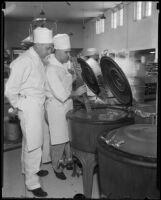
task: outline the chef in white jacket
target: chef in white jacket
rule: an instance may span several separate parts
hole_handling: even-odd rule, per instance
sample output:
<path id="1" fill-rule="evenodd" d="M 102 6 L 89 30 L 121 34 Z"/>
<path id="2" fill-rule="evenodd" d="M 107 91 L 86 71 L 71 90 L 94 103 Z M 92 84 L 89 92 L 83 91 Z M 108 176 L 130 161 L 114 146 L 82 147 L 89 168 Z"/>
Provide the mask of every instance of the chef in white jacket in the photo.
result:
<path id="1" fill-rule="evenodd" d="M 45 68 L 43 64 L 42 60 L 51 53 L 52 41 L 52 31 L 46 28 L 38 27 L 33 31 L 33 47 L 31 47 L 23 53 L 16 59 L 12 62 L 10 66 L 11 70 L 10 76 L 6 84 L 5 90 L 5 94 L 8 99 L 15 110 L 17 110 L 20 121 L 22 131 L 23 135 L 21 160 L 22 164 L 22 173 L 25 174 L 25 184 L 28 190 L 30 190 L 34 195 L 39 197 L 43 197 L 47 196 L 47 192 L 44 191 L 41 187 L 39 179 L 39 176 L 44 176 L 48 174 L 48 170 L 40 170 L 40 166 L 42 154 L 43 132 L 44 111 L 45 93 Z"/>
<path id="2" fill-rule="evenodd" d="M 71 45 L 69 36 L 66 34 L 58 34 L 53 37 L 53 41 L 55 53 L 50 55 L 48 59 L 49 64 L 48 64 L 46 72 L 47 80 L 47 94 L 46 108 L 51 140 L 51 152 L 52 166 L 55 173 L 56 177 L 62 180 L 67 179 L 63 171 L 63 167 L 60 166 L 63 161 L 63 154 L 66 152 L 67 159 L 71 161 L 71 157 L 69 141 L 69 132 L 68 125 L 66 117 L 66 113 L 73 108 L 73 102 L 71 97 L 75 95 L 81 95 L 87 91 L 85 85 L 78 88 L 74 93 L 72 90 L 72 83 L 75 78 L 72 74 L 69 69 L 69 64 Z"/>

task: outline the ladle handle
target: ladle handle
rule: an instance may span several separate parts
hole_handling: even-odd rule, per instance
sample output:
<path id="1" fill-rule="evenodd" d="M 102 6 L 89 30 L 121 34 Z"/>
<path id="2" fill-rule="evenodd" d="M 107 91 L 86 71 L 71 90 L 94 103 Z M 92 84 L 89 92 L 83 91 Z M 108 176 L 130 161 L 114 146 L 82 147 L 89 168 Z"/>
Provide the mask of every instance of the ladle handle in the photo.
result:
<path id="1" fill-rule="evenodd" d="M 87 112 L 90 112 L 91 110 L 91 106 L 86 92 L 85 94 L 84 92 L 83 97 L 83 98 L 85 106 Z"/>
<path id="2" fill-rule="evenodd" d="M 74 66 L 75 72 L 77 76 L 77 82 L 76 80 L 77 85 L 76 83 L 77 87 L 76 85 L 77 88 L 80 86 L 84 85 L 84 82 L 82 78 L 82 71 L 81 67 L 78 67 L 77 65 L 81 66 L 80 65 L 80 64 L 77 60 Z M 91 106 L 89 102 L 89 100 L 87 94 L 88 93 L 85 93 L 81 96 L 83 96 L 83 100 L 85 105 L 86 111 L 89 112 L 91 111 Z"/>

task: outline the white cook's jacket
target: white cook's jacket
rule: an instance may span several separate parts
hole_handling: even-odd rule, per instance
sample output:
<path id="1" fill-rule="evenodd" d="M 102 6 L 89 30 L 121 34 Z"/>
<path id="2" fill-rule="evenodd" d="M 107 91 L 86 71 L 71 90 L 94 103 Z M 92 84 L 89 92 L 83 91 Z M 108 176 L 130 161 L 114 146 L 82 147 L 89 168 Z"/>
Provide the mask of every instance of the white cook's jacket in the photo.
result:
<path id="1" fill-rule="evenodd" d="M 52 145 L 64 143 L 69 141 L 69 137 L 68 123 L 66 117 L 66 113 L 73 108 L 73 101 L 68 97 L 71 95 L 72 87 L 72 75 L 68 72 L 67 65 L 65 64 L 61 64 L 56 58 L 54 54 L 51 54 L 49 58 L 49 64 L 46 69 L 47 82 L 46 87 L 46 92 L 47 98 L 46 105 L 46 109 L 48 117 L 49 127 L 51 139 L 51 143 Z"/>
<path id="2" fill-rule="evenodd" d="M 22 111 L 24 116 L 25 122 L 24 126 L 25 134 L 27 145 L 28 151 L 38 148 L 42 145 L 43 139 L 43 126 L 44 112 L 45 90 L 45 69 L 43 64 L 40 58 L 32 46 L 31 48 L 26 51 L 13 61 L 10 66 L 11 70 L 10 76 L 6 84 L 5 89 L 5 94 L 14 108 L 17 108 Z"/>

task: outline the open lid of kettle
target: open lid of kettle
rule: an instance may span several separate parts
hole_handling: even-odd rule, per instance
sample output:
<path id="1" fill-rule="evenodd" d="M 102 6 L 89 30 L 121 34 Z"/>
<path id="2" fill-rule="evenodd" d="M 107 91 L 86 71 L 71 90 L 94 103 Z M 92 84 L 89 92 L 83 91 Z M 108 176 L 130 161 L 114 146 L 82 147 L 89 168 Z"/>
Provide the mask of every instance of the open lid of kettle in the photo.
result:
<path id="1" fill-rule="evenodd" d="M 103 56 L 100 61 L 100 64 L 103 77 L 104 86 L 105 88 L 109 88 L 112 93 L 117 99 L 120 103 L 126 106 L 132 106 L 132 93 L 130 85 L 124 73 L 120 67 L 118 65 L 112 58 L 105 56 Z M 95 93 L 98 97 L 99 93 L 100 95 L 101 89 L 98 82 L 96 77 L 93 71 L 86 61 L 80 58 L 77 59 L 77 60 L 81 67 L 82 71 L 82 77 L 84 81 L 94 94 Z"/>
<path id="2" fill-rule="evenodd" d="M 117 99 L 120 103 L 126 106 L 132 106 L 132 98 L 133 100 L 131 88 L 127 78 L 126 77 L 124 73 L 117 63 L 111 58 L 106 56 L 103 56 L 100 61 L 101 70 L 103 75 L 103 79 L 104 81 L 105 87 L 108 87 L 112 93 Z"/>
<path id="3" fill-rule="evenodd" d="M 91 90 L 94 94 L 98 95 L 100 92 L 100 90 L 97 79 L 93 71 L 86 61 L 81 58 L 78 58 L 77 60 L 81 67 L 82 72 L 81 76 L 82 75 L 83 80 L 86 84 Z"/>

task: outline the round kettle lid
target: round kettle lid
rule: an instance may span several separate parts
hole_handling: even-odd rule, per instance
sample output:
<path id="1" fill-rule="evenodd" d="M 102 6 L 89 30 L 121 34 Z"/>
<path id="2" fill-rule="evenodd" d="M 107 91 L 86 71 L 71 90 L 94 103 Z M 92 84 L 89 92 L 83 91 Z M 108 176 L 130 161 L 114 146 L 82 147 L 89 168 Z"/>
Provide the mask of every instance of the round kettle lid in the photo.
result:
<path id="1" fill-rule="evenodd" d="M 120 67 L 118 65 L 112 58 L 105 56 L 103 56 L 100 61 L 101 70 L 102 72 L 105 86 L 107 86 L 120 103 L 121 103 L 127 106 L 131 106 L 132 104 L 132 93 L 130 85 L 124 73 Z"/>
<path id="2" fill-rule="evenodd" d="M 100 93 L 100 89 L 96 78 L 94 73 L 91 68 L 86 61 L 82 60 L 84 59 L 78 58 L 77 60 L 81 67 L 82 71 L 82 77 L 87 86 L 91 89 L 91 91 L 97 95 Z"/>
<path id="3" fill-rule="evenodd" d="M 144 156 L 142 157 L 156 158 L 157 156 L 157 128 L 155 125 L 149 124 L 133 124 L 135 125 L 131 125 L 123 127 L 110 131 L 106 136 L 106 142 L 107 144 L 124 152 L 129 153 L 135 155 Z"/>

